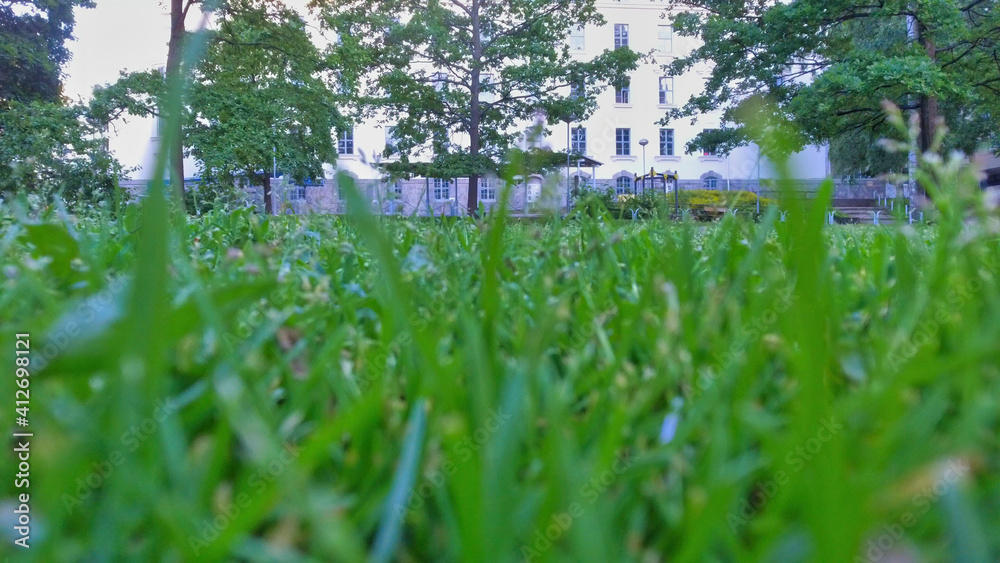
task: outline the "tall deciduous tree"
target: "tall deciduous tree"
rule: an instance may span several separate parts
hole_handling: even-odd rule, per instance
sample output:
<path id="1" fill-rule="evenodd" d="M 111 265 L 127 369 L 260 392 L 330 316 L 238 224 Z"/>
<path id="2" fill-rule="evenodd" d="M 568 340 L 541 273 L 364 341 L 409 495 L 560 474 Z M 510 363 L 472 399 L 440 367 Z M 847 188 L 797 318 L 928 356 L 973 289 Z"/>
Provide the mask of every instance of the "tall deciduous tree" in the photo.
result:
<path id="1" fill-rule="evenodd" d="M 166 67 L 165 72 L 151 71 L 124 72 L 114 85 L 96 87 L 91 110 L 108 119 L 114 119 L 125 113 L 144 117 L 153 116 L 163 119 L 166 130 L 165 138 L 170 139 L 169 146 L 165 147 L 168 161 L 168 172 L 172 185 L 178 196 L 177 201 L 182 202 L 184 171 L 184 143 L 181 118 L 169 120 L 168 115 L 172 101 L 183 112 L 183 103 L 179 100 L 169 100 L 167 84 L 182 80 L 189 74 L 191 69 L 183 68 L 186 40 L 188 36 L 187 23 L 193 7 L 214 10 L 221 0 L 170 0 L 170 26 Z"/>
<path id="2" fill-rule="evenodd" d="M 323 176 L 322 165 L 336 160 L 332 134 L 340 119 L 335 98 L 323 78 L 324 60 L 309 34 L 301 16 L 277 0 L 231 0 L 220 13 L 217 33 L 212 40 L 205 57 L 196 72 L 189 102 L 191 110 L 185 139 L 191 154 L 201 162 L 204 177 L 228 183 L 240 178 L 263 187 L 266 212 L 273 213 L 269 173 L 274 165 L 298 182 Z"/>
<path id="3" fill-rule="evenodd" d="M 845 160 L 839 164 L 848 171 L 874 173 L 900 164 L 897 158 L 867 157 L 845 145 L 860 139 L 875 139 L 890 133 L 880 102 L 887 99 L 906 109 L 920 112 L 924 126 L 923 149 L 929 147 L 934 119 L 938 114 L 945 119 L 951 131 L 949 146 L 971 153 L 983 142 L 997 143 L 1000 122 L 1000 2 L 996 0 L 883 1 L 843 0 L 793 0 L 789 2 L 760 2 L 756 0 L 675 0 L 671 9 L 690 10 L 672 18 L 678 34 L 699 37 L 704 43 L 690 54 L 671 63 L 671 73 L 679 74 L 700 63 L 712 66 L 703 92 L 668 117 L 672 119 L 722 108 L 729 126 L 711 136 L 696 137 L 689 149 L 713 144 L 723 149 L 749 141 L 747 123 L 760 117 L 752 108 L 770 107 L 795 121 L 801 130 L 800 146 L 808 142 L 840 142 L 835 154 Z M 754 98 L 766 98 L 771 104 L 754 104 Z"/>
<path id="4" fill-rule="evenodd" d="M 87 119 L 86 107 L 67 104 L 62 97 L 62 69 L 71 57 L 66 44 L 72 37 L 75 21 L 74 8 L 94 6 L 92 0 L 7 0 L 0 3 L 0 193 L 31 193 L 47 198 L 59 195 L 70 204 L 92 203 L 110 194 L 117 163 L 111 157 L 100 137 L 103 122 Z"/>
<path id="5" fill-rule="evenodd" d="M 186 31 L 186 21 L 192 7 L 196 4 L 200 4 L 202 0 L 170 0 L 170 33 L 168 43 L 168 51 L 166 65 L 166 77 L 168 82 L 182 79 L 182 64 Z M 182 132 L 182 119 L 165 119 L 165 126 L 170 129 L 167 136 L 171 139 L 170 146 L 166 147 L 168 162 L 169 174 L 175 190 L 182 191 L 184 183 L 184 148 Z"/>
<path id="6" fill-rule="evenodd" d="M 385 153 L 398 152 L 404 165 L 428 144 L 434 152 L 431 169 L 444 178 L 469 177 L 468 208 L 473 215 L 477 211 L 479 178 L 489 171 L 497 171 L 518 137 L 517 124 L 530 121 L 538 111 L 544 111 L 550 124 L 569 119 L 584 119 L 594 108 L 597 89 L 618 79 L 637 66 L 638 55 L 626 48 L 605 52 L 588 61 L 571 56 L 566 39 L 574 26 L 604 23 L 592 0 L 312 0 L 311 5 L 322 9 L 326 25 L 341 36 L 330 52 L 333 59 L 356 61 L 366 72 L 341 74 L 341 88 L 358 91 L 362 112 L 394 121 L 394 145 Z M 565 88 L 573 84 L 581 86 L 575 96 L 568 96 Z"/>
<path id="7" fill-rule="evenodd" d="M 114 176 L 120 166 L 111 156 L 100 135 L 103 124 L 87 119 L 87 107 L 79 105 L 67 105 L 38 101 L 26 105 L 12 100 L 0 113 L 0 194 L 35 194 L 47 200 L 58 196 L 70 205 L 95 203 L 113 194 Z"/>
<path id="8" fill-rule="evenodd" d="M 28 103 L 34 101 L 58 102 L 61 94 L 61 69 L 71 56 L 65 42 L 71 39 L 75 22 L 74 7 L 94 7 L 93 0 L 6 0 L 0 3 L 0 106 L 6 106 L 9 101 Z"/>

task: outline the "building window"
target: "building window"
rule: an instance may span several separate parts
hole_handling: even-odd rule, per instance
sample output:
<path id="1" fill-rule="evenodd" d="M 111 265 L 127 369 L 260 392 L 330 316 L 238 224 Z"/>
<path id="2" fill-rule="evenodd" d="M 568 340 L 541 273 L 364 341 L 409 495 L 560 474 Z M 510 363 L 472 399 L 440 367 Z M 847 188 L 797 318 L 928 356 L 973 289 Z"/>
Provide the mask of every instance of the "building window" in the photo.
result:
<path id="1" fill-rule="evenodd" d="M 657 42 L 657 51 L 664 53 L 672 52 L 672 25 L 658 25 Z"/>
<path id="2" fill-rule="evenodd" d="M 713 147 L 705 147 L 703 150 L 703 156 L 713 156 L 711 157 L 717 156 L 717 150 Z M 702 133 L 709 133 L 715 131 L 715 129 L 704 129 Z"/>
<path id="3" fill-rule="evenodd" d="M 632 193 L 632 178 L 625 176 L 619 176 L 616 180 L 615 191 L 617 195 L 628 194 Z"/>
<path id="4" fill-rule="evenodd" d="M 703 188 L 709 190 L 714 190 L 718 189 L 718 177 L 714 176 L 708 176 L 703 179 Z"/>
<path id="5" fill-rule="evenodd" d="M 661 128 L 659 131 L 659 138 L 660 156 L 674 156 L 674 130 L 672 129 Z"/>
<path id="6" fill-rule="evenodd" d="M 585 30 L 584 26 L 576 26 L 571 28 L 570 32 L 569 41 L 570 50 L 575 51 L 581 51 L 585 50 Z"/>
<path id="7" fill-rule="evenodd" d="M 398 180 L 389 186 L 389 194 L 390 198 L 395 199 L 401 199 L 403 191 L 402 180 Z"/>
<path id="8" fill-rule="evenodd" d="M 153 137 L 158 138 L 162 137 L 166 130 L 166 122 L 165 118 L 162 114 L 158 114 L 155 118 Z"/>
<path id="9" fill-rule="evenodd" d="M 354 154 L 354 144 L 353 129 L 349 129 L 349 130 L 341 132 L 338 138 L 338 154 L 343 155 L 347 155 Z"/>
<path id="10" fill-rule="evenodd" d="M 450 196 L 451 180 L 436 178 L 433 181 L 433 196 L 436 201 L 441 201 L 448 200 Z"/>
<path id="11" fill-rule="evenodd" d="M 629 156 L 631 153 L 630 148 L 631 144 L 630 139 L 630 129 L 626 128 L 616 128 L 616 155 L 623 156 Z"/>
<path id="12" fill-rule="evenodd" d="M 577 127 L 572 129 L 571 142 L 571 153 L 578 155 L 587 155 L 586 132 L 586 128 L 582 127 Z"/>
<path id="13" fill-rule="evenodd" d="M 674 80 L 672 76 L 659 77 L 659 104 L 664 105 L 674 105 Z"/>
<path id="14" fill-rule="evenodd" d="M 436 72 L 433 76 L 433 81 L 435 90 L 440 92 L 445 88 L 447 81 L 448 75 L 444 72 Z"/>
<path id="15" fill-rule="evenodd" d="M 496 190 L 492 180 L 493 179 L 480 177 L 479 182 L 479 199 L 482 201 L 496 201 Z"/>
<path id="16" fill-rule="evenodd" d="M 629 45 L 629 35 L 628 24 L 614 24 L 614 45 L 616 49 L 626 47 Z"/>
<path id="17" fill-rule="evenodd" d="M 397 152 L 397 149 L 399 140 L 396 134 L 396 127 L 385 127 L 385 148 L 391 152 Z"/>
<path id="18" fill-rule="evenodd" d="M 626 81 L 623 85 L 616 89 L 615 100 L 616 104 L 630 104 L 630 81 Z"/>
<path id="19" fill-rule="evenodd" d="M 302 186 L 291 186 L 289 190 L 288 196 L 289 200 L 306 200 L 306 188 Z"/>

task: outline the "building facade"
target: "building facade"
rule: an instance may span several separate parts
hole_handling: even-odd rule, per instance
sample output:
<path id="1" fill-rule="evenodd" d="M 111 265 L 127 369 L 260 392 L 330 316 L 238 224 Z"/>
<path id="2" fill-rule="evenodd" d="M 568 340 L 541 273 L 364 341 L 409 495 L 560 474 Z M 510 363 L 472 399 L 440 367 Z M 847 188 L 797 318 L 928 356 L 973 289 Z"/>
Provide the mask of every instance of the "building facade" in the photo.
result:
<path id="1" fill-rule="evenodd" d="M 685 154 L 685 144 L 701 131 L 721 127 L 720 114 L 711 113 L 662 125 L 657 123 L 672 109 L 683 105 L 690 97 L 700 92 L 710 69 L 706 64 L 678 77 L 664 74 L 663 65 L 695 48 L 693 39 L 674 35 L 663 0 L 597 0 L 597 5 L 607 23 L 570 30 L 568 41 L 572 56 L 589 59 L 606 49 L 626 47 L 650 56 L 620 87 L 610 87 L 598 94 L 598 109 L 584 121 L 562 124 L 547 131 L 538 144 L 553 150 L 582 154 L 599 166 L 571 166 L 559 174 L 525 178 L 510 188 L 510 210 L 527 212 L 540 205 L 559 206 L 568 204 L 568 194 L 575 185 L 630 194 L 636 190 L 634 177 L 650 170 L 677 172 L 681 189 L 760 190 L 775 171 L 756 146 L 741 147 L 727 156 L 707 153 Z M 465 179 L 418 178 L 388 183 L 379 165 L 386 145 L 392 143 L 391 125 L 373 120 L 337 133 L 338 160 L 322 180 L 307 186 L 292 186 L 279 177 L 274 183 L 275 208 L 303 212 L 340 212 L 345 208 L 336 177 L 340 173 L 350 176 L 373 206 L 383 212 L 427 214 L 460 213 L 465 207 L 467 184 Z M 146 184 L 159 149 L 158 125 L 155 120 L 135 119 L 111 139 L 111 144 L 126 165 L 135 167 L 133 185 Z M 831 175 L 827 147 L 811 147 L 792 157 L 791 166 L 804 190 L 812 188 Z M 497 178 L 485 178 L 479 187 L 479 199 L 488 207 L 496 204 L 504 187 Z M 187 177 L 197 177 L 195 162 L 188 162 Z M 259 201 L 259 189 L 248 193 Z"/>

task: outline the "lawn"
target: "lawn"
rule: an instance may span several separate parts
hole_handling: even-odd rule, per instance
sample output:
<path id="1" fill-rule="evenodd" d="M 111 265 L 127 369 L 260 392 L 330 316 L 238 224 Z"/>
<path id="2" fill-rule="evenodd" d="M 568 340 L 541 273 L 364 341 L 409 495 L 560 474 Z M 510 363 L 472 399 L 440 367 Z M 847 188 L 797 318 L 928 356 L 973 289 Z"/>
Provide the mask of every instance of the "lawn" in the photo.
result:
<path id="1" fill-rule="evenodd" d="M 14 334 L 30 334 L 30 550 L 17 552 L 18 560 L 53 561 L 831 561 L 995 561 L 1000 553 L 1000 239 L 994 222 L 966 223 L 953 208 L 930 227 L 829 227 L 821 210 L 793 212 L 781 223 L 774 209 L 757 222 L 731 216 L 713 224 L 651 220 L 622 223 L 585 214 L 534 222 L 348 217 L 265 217 L 246 210 L 187 219 L 170 216 L 157 193 L 117 216 L 4 211 L 0 241 L 0 358 L 14 373 Z M 15 377 L 2 378 L 13 429 Z M 16 503 L 13 477 L 7 481 L 4 503 Z M 4 477 L 16 474 L 15 456 L 6 455 Z"/>

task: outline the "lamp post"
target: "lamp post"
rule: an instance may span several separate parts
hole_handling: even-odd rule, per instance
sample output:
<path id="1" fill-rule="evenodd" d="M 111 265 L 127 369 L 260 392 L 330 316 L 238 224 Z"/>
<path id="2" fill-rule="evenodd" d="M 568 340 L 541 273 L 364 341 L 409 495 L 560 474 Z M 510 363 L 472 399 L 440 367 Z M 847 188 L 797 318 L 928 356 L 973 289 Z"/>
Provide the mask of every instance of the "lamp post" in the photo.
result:
<path id="1" fill-rule="evenodd" d="M 567 150 L 566 177 L 566 212 L 568 213 L 570 209 L 570 167 L 571 143 L 571 126 L 572 116 L 567 118 Z"/>
<path id="2" fill-rule="evenodd" d="M 642 190 L 644 194 L 645 188 L 646 180 L 645 176 L 646 156 L 646 147 L 650 141 L 644 138 L 638 141 L 642 148 L 643 154 L 643 163 Z"/>
<path id="3" fill-rule="evenodd" d="M 678 192 L 679 188 L 679 178 L 678 173 L 675 169 L 674 178 L 675 205 L 675 216 L 679 217 L 679 196 Z"/>

